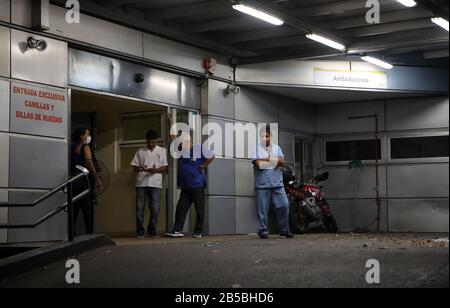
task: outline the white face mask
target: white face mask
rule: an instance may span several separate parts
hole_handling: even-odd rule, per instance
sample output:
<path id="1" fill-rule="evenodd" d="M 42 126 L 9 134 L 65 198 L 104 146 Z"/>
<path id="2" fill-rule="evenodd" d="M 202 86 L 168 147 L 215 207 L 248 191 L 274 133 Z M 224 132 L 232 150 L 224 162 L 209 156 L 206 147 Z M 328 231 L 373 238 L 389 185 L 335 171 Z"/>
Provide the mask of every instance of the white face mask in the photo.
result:
<path id="1" fill-rule="evenodd" d="M 85 144 L 89 145 L 92 141 L 92 137 L 90 136 L 88 136 L 85 142 Z"/>

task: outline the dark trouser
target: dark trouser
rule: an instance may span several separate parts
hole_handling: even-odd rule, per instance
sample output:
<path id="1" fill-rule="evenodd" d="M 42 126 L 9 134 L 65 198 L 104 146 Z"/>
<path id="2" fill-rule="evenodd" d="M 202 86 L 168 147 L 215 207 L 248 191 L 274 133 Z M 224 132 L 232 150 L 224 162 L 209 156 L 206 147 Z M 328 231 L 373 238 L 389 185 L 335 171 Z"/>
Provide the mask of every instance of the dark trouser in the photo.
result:
<path id="1" fill-rule="evenodd" d="M 86 234 L 94 234 L 94 208 L 92 191 L 93 187 L 93 182 L 90 178 L 91 186 L 91 194 L 78 201 L 74 205 L 74 225 L 76 225 L 77 218 L 80 210 L 82 211 L 84 223 L 85 224 Z M 80 181 L 75 183 L 73 187 L 73 197 L 83 192 L 88 187 L 84 181 Z"/>
<path id="2" fill-rule="evenodd" d="M 143 236 L 145 231 L 144 226 L 144 218 L 146 201 L 148 198 L 148 203 L 150 210 L 151 214 L 147 230 L 148 235 L 156 235 L 156 227 L 159 215 L 160 209 L 160 200 L 161 190 L 160 188 L 146 187 L 136 187 L 136 231 L 138 236 Z"/>
<path id="3" fill-rule="evenodd" d="M 194 232 L 197 234 L 201 234 L 203 230 L 205 212 L 204 197 L 204 188 L 194 188 L 192 189 L 182 189 L 181 193 L 180 198 L 177 205 L 175 223 L 174 227 L 174 231 L 181 232 L 184 228 L 186 216 L 193 202 L 196 210 L 197 217 Z"/>

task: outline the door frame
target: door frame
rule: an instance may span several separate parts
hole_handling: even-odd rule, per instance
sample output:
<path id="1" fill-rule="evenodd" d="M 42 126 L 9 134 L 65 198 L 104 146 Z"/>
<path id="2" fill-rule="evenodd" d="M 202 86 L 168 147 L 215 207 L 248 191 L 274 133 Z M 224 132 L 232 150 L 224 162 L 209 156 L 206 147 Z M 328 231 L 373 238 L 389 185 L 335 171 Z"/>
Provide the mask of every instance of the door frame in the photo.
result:
<path id="1" fill-rule="evenodd" d="M 150 104 L 161 107 L 164 109 L 166 116 L 175 109 L 185 111 L 192 112 L 198 115 L 201 115 L 201 109 L 187 108 L 183 106 L 172 105 L 164 103 L 133 97 L 121 95 L 84 88 L 79 87 L 69 86 L 67 89 L 67 116 L 68 120 L 67 131 L 68 140 L 67 138 L 68 155 L 67 159 L 68 163 L 67 165 L 69 177 L 70 176 L 71 162 L 71 147 L 72 113 L 73 95 L 75 91 L 83 93 L 93 94 L 105 97 L 115 98 L 137 103 Z M 169 232 L 174 224 L 174 219 L 176 208 L 176 202 L 175 193 L 177 189 L 177 186 L 171 183 L 176 183 L 177 174 L 174 174 L 175 168 L 172 167 L 174 163 L 170 155 L 170 132 L 167 126 L 167 117 L 165 123 L 166 127 L 165 132 L 167 136 L 161 136 L 167 146 L 167 151 L 169 163 L 169 171 L 167 177 L 166 202 L 166 231 Z M 190 218 L 187 216 L 187 226 L 190 222 Z"/>

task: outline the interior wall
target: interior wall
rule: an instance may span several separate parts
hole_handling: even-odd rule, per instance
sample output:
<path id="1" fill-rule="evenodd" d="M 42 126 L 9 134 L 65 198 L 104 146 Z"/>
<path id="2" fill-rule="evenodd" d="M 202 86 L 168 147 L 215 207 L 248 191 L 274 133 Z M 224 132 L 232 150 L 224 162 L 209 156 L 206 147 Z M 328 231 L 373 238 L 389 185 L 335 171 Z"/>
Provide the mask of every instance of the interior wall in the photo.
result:
<path id="1" fill-rule="evenodd" d="M 120 168 L 120 160 L 118 142 L 118 137 L 120 133 L 120 114 L 134 112 L 162 111 L 165 112 L 165 108 L 159 106 L 143 103 L 137 103 L 111 97 L 75 92 L 72 97 L 72 113 L 89 112 L 96 112 L 96 127 L 97 131 L 96 140 L 97 159 L 104 163 L 107 167 L 110 174 L 110 185 L 106 192 L 98 197 L 98 205 L 95 209 L 95 233 L 104 233 L 114 237 L 128 236 L 135 236 L 136 222 L 136 201 L 135 182 L 136 176 L 134 170 L 131 168 L 125 170 Z M 161 195 L 161 212 L 157 227 L 158 232 L 166 232 L 166 198 L 167 176 L 165 176 L 165 186 Z M 146 211 L 145 221 L 148 222 L 149 216 L 149 211 L 147 206 Z M 81 212 L 78 219 L 82 220 Z"/>
<path id="2" fill-rule="evenodd" d="M 449 97 L 428 97 L 407 99 L 352 103 L 317 105 L 317 144 L 316 158 L 318 162 L 318 172 L 330 171 L 330 178 L 324 185 L 324 191 L 330 202 L 341 229 L 345 231 L 352 231 L 356 229 L 365 229 L 374 230 L 376 226 L 374 222 L 376 215 L 375 190 L 375 165 L 369 162 L 363 164 L 362 170 L 348 169 L 348 163 L 326 163 L 324 156 L 324 142 L 334 140 L 373 139 L 375 124 L 374 119 L 348 120 L 349 116 L 377 114 L 379 118 L 380 137 L 382 142 L 380 168 L 380 192 L 382 203 L 381 227 L 383 231 L 400 232 L 448 232 L 449 228 L 449 162 L 449 158 L 394 160 L 390 160 L 390 137 L 409 137 L 441 135 L 449 135 Z"/>

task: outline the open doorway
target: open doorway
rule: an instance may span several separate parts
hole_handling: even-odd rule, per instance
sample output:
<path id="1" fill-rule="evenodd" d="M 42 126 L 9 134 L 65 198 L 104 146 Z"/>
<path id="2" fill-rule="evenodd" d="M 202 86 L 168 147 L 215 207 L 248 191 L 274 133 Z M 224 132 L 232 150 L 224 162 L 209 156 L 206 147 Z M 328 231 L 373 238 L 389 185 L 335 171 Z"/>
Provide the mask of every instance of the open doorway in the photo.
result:
<path id="1" fill-rule="evenodd" d="M 167 108 L 163 106 L 92 93 L 72 90 L 71 100 L 72 132 L 79 127 L 90 128 L 93 139 L 92 148 L 101 168 L 101 173 L 108 177 L 109 184 L 105 185 L 104 191 L 100 191 L 97 198 L 97 204 L 94 210 L 94 229 L 96 233 L 103 233 L 113 237 L 134 237 L 136 233 L 136 208 L 135 173 L 130 163 L 134 155 L 139 148 L 145 146 L 145 133 L 150 129 L 157 131 L 160 137 L 158 141 L 159 145 L 167 148 L 166 130 L 167 126 Z M 163 188 L 161 194 L 161 209 L 156 232 L 161 233 L 167 232 L 167 215 L 168 177 L 164 175 Z M 84 234 L 84 225 L 80 212 L 77 222 L 77 234 Z M 149 212 L 147 207 L 145 220 L 147 224 L 149 217 Z"/>

